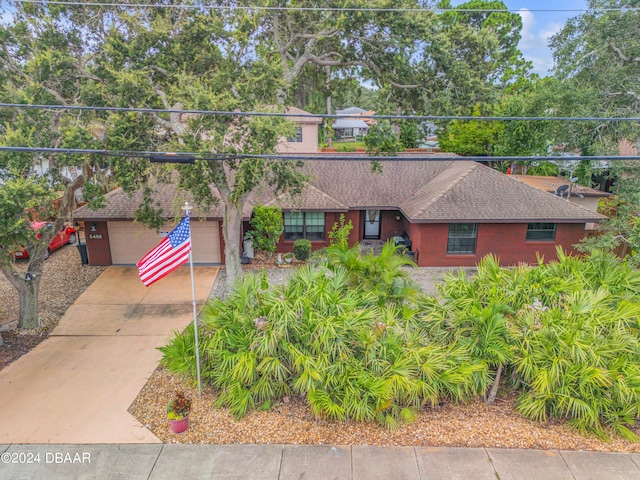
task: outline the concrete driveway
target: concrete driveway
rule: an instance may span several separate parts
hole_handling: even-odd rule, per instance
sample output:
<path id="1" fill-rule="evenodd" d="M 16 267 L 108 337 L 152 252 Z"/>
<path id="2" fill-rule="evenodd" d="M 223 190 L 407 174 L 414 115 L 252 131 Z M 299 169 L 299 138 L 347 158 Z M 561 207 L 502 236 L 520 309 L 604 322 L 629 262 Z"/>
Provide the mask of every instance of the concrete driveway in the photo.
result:
<path id="1" fill-rule="evenodd" d="M 174 329 L 183 330 L 193 319 L 191 284 L 188 267 L 181 267 L 149 288 L 144 287 L 137 275 L 137 267 L 109 267 L 77 300 L 67 311 L 49 338 L 0 372 L 0 443 L 161 443 L 156 437 L 126 411 L 155 369 L 161 356 L 156 348 L 165 344 Z M 197 308 L 205 302 L 219 271 L 218 267 L 194 267 Z"/>

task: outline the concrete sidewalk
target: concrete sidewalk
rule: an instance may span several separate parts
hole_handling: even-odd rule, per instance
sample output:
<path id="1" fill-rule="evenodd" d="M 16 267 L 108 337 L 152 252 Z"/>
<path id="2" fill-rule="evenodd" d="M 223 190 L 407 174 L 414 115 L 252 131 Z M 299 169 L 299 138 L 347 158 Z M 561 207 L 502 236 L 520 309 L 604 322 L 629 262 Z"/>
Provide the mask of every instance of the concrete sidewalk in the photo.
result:
<path id="1" fill-rule="evenodd" d="M 0 372 L 0 443 L 80 443 L 160 443 L 158 439 L 126 411 L 157 367 L 161 354 L 156 348 L 165 344 L 174 329 L 181 330 L 194 320 L 189 267 L 182 267 L 149 288 L 144 287 L 138 276 L 137 267 L 110 267 L 85 291 L 67 311 L 50 337 Z M 215 267 L 195 267 L 196 303 L 202 305 L 207 298 L 219 269 Z"/>
<path id="2" fill-rule="evenodd" d="M 138 444 L 134 445 L 0 445 L 0 479 L 102 479 L 106 480 L 129 479 L 159 480 L 163 479 L 316 480 L 386 480 L 417 479 L 504 480 L 640 480 L 640 454 L 626 454 L 590 452 L 456 448 L 271 445 L 186 445 Z"/>

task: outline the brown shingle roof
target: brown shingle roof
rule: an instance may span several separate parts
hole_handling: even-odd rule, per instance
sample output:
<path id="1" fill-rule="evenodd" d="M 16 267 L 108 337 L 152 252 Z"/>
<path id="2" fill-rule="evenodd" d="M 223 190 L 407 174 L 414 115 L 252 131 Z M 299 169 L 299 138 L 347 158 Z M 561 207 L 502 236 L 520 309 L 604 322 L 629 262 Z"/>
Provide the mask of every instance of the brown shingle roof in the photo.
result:
<path id="1" fill-rule="evenodd" d="M 323 122 L 322 118 L 306 116 L 292 116 L 286 118 L 293 122 L 303 124 L 319 124 Z M 310 113 L 306 111 L 296 107 L 290 106 L 285 109 L 285 113 L 292 115 L 296 114 L 301 115 L 310 115 Z"/>
<path id="2" fill-rule="evenodd" d="M 528 221 L 568 223 L 597 222 L 605 217 L 559 197 L 523 183 L 479 163 L 470 161 L 418 161 L 408 160 L 382 161 L 382 174 L 372 172 L 369 157 L 352 160 L 308 160 L 303 169 L 312 176 L 309 186 L 300 197 L 292 201 L 284 197 L 277 200 L 271 192 L 263 191 L 251 196 L 243 212 L 245 219 L 250 216 L 252 205 L 260 203 L 273 205 L 279 203 L 282 207 L 309 210 L 342 211 L 349 209 L 400 209 L 412 222 L 519 222 Z M 76 211 L 76 218 L 82 220 L 131 219 L 141 199 L 141 193 L 128 196 L 119 189 L 107 194 L 107 207 L 93 212 L 85 206 Z M 172 217 L 175 211 L 173 204 L 177 194 L 173 185 L 160 185 L 156 197 L 166 217 Z M 223 208 L 221 204 L 212 208 L 205 216 L 212 219 L 222 218 Z M 193 216 L 201 216 L 200 212 L 194 211 Z"/>
<path id="3" fill-rule="evenodd" d="M 382 162 L 382 173 L 373 173 L 369 157 L 363 156 L 359 159 L 351 160 L 312 160 L 305 162 L 304 170 L 312 175 L 311 184 L 326 194 L 352 209 L 373 207 L 386 208 L 397 208 L 402 202 L 451 165 L 452 161 L 414 161 L 402 160 Z"/>
<path id="4" fill-rule="evenodd" d="M 338 201 L 320 190 L 311 184 L 307 184 L 305 190 L 297 197 L 292 199 L 286 195 L 281 195 L 269 201 L 264 205 L 273 206 L 279 206 L 284 209 L 303 210 L 341 211 L 347 212 L 348 206 Z"/>
<path id="5" fill-rule="evenodd" d="M 86 205 L 74 211 L 74 217 L 78 220 L 96 220 L 133 219 L 136 211 L 143 198 L 142 191 L 137 191 L 130 195 L 123 192 L 120 187 L 104 195 L 106 206 L 97 210 L 92 210 Z M 191 203 L 191 196 L 178 191 L 174 184 L 158 184 L 157 193 L 153 199 L 158 202 L 157 207 L 162 209 L 163 217 L 171 218 L 177 215 L 181 215 L 180 206 L 184 204 L 185 199 Z M 223 207 L 221 203 L 216 206 L 212 206 L 208 212 L 203 212 L 196 207 L 191 212 L 192 217 L 203 217 L 211 219 L 221 219 L 223 215 Z"/>
<path id="6" fill-rule="evenodd" d="M 445 221 L 462 222 L 466 221 L 481 222 L 515 222 L 519 221 L 577 223 L 597 221 L 605 217 L 559 197 L 522 183 L 489 167 L 473 162 L 459 162 L 433 180 L 400 206 L 407 217 L 418 222 L 432 222 Z"/>

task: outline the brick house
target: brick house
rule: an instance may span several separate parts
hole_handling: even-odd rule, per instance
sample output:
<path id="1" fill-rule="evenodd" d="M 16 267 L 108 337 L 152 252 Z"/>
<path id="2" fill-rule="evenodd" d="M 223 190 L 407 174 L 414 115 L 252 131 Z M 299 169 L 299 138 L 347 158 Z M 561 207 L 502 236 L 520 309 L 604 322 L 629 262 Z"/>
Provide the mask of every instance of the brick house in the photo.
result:
<path id="1" fill-rule="evenodd" d="M 244 212 L 244 228 L 248 228 L 252 207 L 258 203 L 283 207 L 285 230 L 277 248 L 281 252 L 292 251 L 296 238 L 308 238 L 315 250 L 329 244 L 328 233 L 342 213 L 354 226 L 349 239 L 351 244 L 365 240 L 388 240 L 405 233 L 410 239 L 419 266 L 473 266 L 486 254 L 496 254 L 505 266 L 521 262 L 534 263 L 538 254 L 549 260 L 554 259 L 557 245 L 570 252 L 585 234 L 585 224 L 603 219 L 601 215 L 478 163 L 470 161 L 437 160 L 438 155 L 433 155 L 434 161 L 397 160 L 383 163 L 383 173 L 372 173 L 369 158 L 363 157 L 350 160 L 307 160 L 304 168 L 312 177 L 304 193 L 293 201 L 264 192 L 251 198 Z M 84 207 L 75 211 L 75 218 L 85 223 L 86 240 L 90 265 L 133 264 L 160 241 L 161 235 L 131 221 L 140 196 L 129 197 L 118 189 L 107 194 L 107 206 L 95 212 Z M 192 218 L 203 217 L 207 220 L 191 222 L 194 263 L 222 263 L 224 245 L 221 232 L 222 210 L 220 205 L 207 212 L 193 211 Z M 176 192 L 171 185 L 161 187 L 157 199 L 164 212 L 171 212 Z M 173 226 L 168 223 L 161 231 L 168 232 Z"/>

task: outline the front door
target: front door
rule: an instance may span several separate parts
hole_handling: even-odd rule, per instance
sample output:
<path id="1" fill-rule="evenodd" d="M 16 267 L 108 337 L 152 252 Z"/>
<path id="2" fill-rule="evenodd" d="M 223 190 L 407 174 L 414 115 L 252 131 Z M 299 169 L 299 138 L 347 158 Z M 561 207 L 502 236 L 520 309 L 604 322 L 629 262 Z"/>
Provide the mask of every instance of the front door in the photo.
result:
<path id="1" fill-rule="evenodd" d="M 381 214 L 380 210 L 365 210 L 365 216 L 364 239 L 380 239 L 381 225 Z"/>

